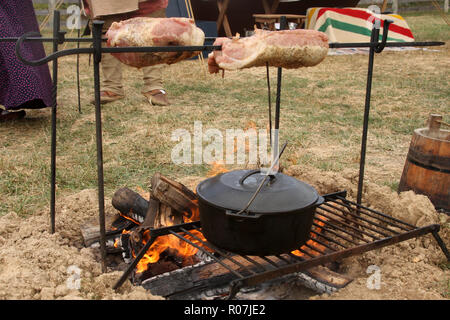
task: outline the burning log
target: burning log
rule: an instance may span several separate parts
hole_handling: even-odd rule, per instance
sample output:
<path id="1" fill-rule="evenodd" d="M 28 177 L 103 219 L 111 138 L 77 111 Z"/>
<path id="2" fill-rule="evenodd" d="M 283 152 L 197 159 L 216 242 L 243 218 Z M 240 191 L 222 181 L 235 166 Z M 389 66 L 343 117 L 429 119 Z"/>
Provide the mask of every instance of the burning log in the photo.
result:
<path id="1" fill-rule="evenodd" d="M 236 277 L 226 268 L 217 262 L 201 262 L 195 265 L 162 274 L 146 280 L 141 284 L 153 294 L 162 296 L 173 299 L 182 299 L 197 298 L 204 292 L 227 286 Z M 298 273 L 294 275 L 295 280 L 319 293 L 330 293 L 344 287 L 350 283 L 352 279 L 332 271 L 325 267 L 321 266 L 312 268 L 305 272 Z M 237 256 L 233 258 L 246 268 L 254 269 L 256 267 L 243 257 Z M 258 257 L 252 257 L 262 266 L 269 267 L 269 263 L 263 259 Z"/>
<path id="2" fill-rule="evenodd" d="M 178 182 L 171 180 L 164 176 L 159 173 L 157 173 L 152 177 L 151 182 L 152 187 L 151 194 L 152 197 L 159 200 L 160 202 L 185 215 L 187 215 L 187 218 L 191 218 L 194 213 L 197 212 L 198 207 L 197 202 L 197 196 L 192 191 L 182 184 Z"/>
<path id="3" fill-rule="evenodd" d="M 121 251 L 121 249 L 114 246 L 116 240 L 120 238 L 122 230 L 132 228 L 132 222 L 125 220 L 119 216 L 106 216 L 106 248 L 108 253 L 112 253 Z M 99 228 L 98 219 L 94 218 L 91 220 L 86 222 L 81 228 L 81 232 L 85 246 L 94 248 L 99 246 L 100 236 Z M 118 228 L 118 224 L 120 227 Z"/>
<path id="4" fill-rule="evenodd" d="M 121 214 L 134 220 L 139 224 L 143 224 L 146 227 L 152 227 L 156 228 L 166 226 L 169 221 L 175 221 L 179 223 L 183 221 L 182 216 L 189 218 L 198 211 L 197 196 L 192 191 L 182 184 L 172 180 L 158 173 L 151 178 L 151 195 L 149 201 L 143 198 L 142 196 L 128 188 L 122 188 L 116 191 L 112 199 L 112 204 Z M 150 213 L 146 223 L 143 222 Z"/>
<path id="5" fill-rule="evenodd" d="M 127 188 L 121 188 L 113 196 L 112 203 L 122 216 L 136 223 L 131 230 L 123 234 L 118 245 L 124 249 L 124 258 L 128 261 L 138 253 L 149 239 L 149 229 L 156 229 L 182 223 L 186 220 L 199 218 L 196 194 L 182 184 L 157 173 L 151 179 L 150 197 L 148 201 L 137 193 Z M 160 238 L 144 256 L 132 276 L 136 282 L 159 273 L 158 269 L 167 271 L 198 262 L 199 260 L 191 260 L 192 253 L 185 255 L 177 253 L 179 249 L 183 251 L 186 244 L 176 245 L 180 242 L 178 239 L 165 241 L 164 237 Z M 147 270 L 147 266 L 151 262 L 151 270 Z"/>
<path id="6" fill-rule="evenodd" d="M 144 221 L 147 210 L 148 210 L 149 202 L 137 193 L 125 187 L 120 189 L 115 192 L 112 199 L 112 203 L 113 207 L 119 211 L 123 216 L 128 217 L 134 220 L 138 223 L 142 223 Z"/>
<path id="7" fill-rule="evenodd" d="M 303 272 L 299 272 L 297 282 L 317 292 L 322 293 L 326 293 L 330 294 L 344 287 L 350 283 L 353 279 L 349 277 L 335 272 L 323 266 L 317 266 L 317 267 L 309 269 Z"/>

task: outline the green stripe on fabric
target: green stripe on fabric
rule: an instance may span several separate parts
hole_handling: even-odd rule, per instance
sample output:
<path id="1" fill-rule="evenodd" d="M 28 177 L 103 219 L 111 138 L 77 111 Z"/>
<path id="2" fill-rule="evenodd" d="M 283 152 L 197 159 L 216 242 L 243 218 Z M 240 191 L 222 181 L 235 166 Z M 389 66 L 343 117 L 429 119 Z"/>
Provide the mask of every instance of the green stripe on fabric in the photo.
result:
<path id="1" fill-rule="evenodd" d="M 325 21 L 318 30 L 318 31 L 325 32 L 325 31 L 330 25 L 335 28 L 338 29 L 354 33 L 356 33 L 370 37 L 371 35 L 371 30 L 370 30 L 366 28 L 347 23 L 336 20 L 331 18 L 327 18 Z M 391 41 L 404 42 L 406 41 L 402 39 L 393 38 L 388 36 L 387 41 Z M 382 34 L 379 35 L 379 40 L 383 39 L 382 38 Z"/>

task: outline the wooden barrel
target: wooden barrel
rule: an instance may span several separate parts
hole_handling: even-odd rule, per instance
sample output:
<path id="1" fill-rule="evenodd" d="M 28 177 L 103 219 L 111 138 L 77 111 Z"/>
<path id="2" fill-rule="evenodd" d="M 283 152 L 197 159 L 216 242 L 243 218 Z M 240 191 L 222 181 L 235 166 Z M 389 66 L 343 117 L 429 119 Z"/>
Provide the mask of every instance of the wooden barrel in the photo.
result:
<path id="1" fill-rule="evenodd" d="M 450 211 L 450 131 L 441 129 L 442 116 L 438 115 L 431 115 L 428 125 L 428 127 L 414 130 L 414 131 L 401 179 L 398 188 L 398 192 L 412 190 L 416 193 L 428 196 L 436 209 L 442 209 L 446 211 Z"/>

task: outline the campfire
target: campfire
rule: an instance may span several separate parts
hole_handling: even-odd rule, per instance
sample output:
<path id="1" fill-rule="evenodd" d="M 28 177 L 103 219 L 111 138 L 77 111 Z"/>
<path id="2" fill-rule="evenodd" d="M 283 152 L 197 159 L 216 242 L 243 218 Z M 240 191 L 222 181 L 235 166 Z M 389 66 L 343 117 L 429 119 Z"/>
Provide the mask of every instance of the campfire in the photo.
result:
<path id="1" fill-rule="evenodd" d="M 112 199 L 112 204 L 118 213 L 114 220 L 109 222 L 107 233 L 107 250 L 111 253 L 121 252 L 123 259 L 128 266 L 126 270 L 114 287 L 118 288 L 129 277 L 134 285 L 141 285 L 155 295 L 159 295 L 173 299 L 215 299 L 225 296 L 232 297 L 237 294 L 242 286 L 250 287 L 263 283 L 281 283 L 286 281 L 299 283 L 320 293 L 331 293 L 346 286 L 353 279 L 339 273 L 339 261 L 344 258 L 429 233 L 436 236 L 439 225 L 434 225 L 418 228 L 399 220 L 346 199 L 346 191 L 323 195 L 324 201 L 317 207 L 307 241 L 296 249 L 273 255 L 250 255 L 228 251 L 210 242 L 203 232 L 203 220 L 200 224 L 200 195 L 178 182 L 157 173 L 152 177 L 150 192 L 136 192 L 128 188 L 122 188 L 116 191 Z M 98 228 L 87 226 L 82 232 L 86 246 L 97 246 L 99 238 Z M 213 167 L 214 174 L 226 171 L 219 164 Z"/>
<path id="2" fill-rule="evenodd" d="M 155 174 L 152 179 L 152 193 L 142 194 L 151 201 L 145 200 L 141 195 L 127 188 L 118 189 L 113 198 L 113 204 L 118 210 L 118 220 L 126 220 L 133 223 L 127 227 L 123 227 L 120 235 L 114 240 L 114 247 L 123 251 L 125 260 L 134 259 L 138 251 L 142 249 L 150 239 L 149 229 L 168 227 L 182 223 L 187 223 L 199 220 L 199 213 L 195 194 L 182 185 L 159 174 Z M 134 278 L 138 281 L 166 272 L 194 264 L 200 261 L 196 256 L 198 249 L 172 235 L 165 235 L 157 238 L 140 260 L 136 267 Z M 194 235 L 205 241 L 201 232 L 193 231 Z M 190 241 L 197 244 L 197 240 L 191 237 Z M 115 231 L 119 231 L 118 227 L 113 227 Z"/>
<path id="3" fill-rule="evenodd" d="M 109 252 L 122 252 L 125 263 L 130 263 L 144 247 L 151 238 L 151 229 L 162 229 L 183 224 L 199 222 L 199 212 L 197 195 L 191 190 L 182 184 L 157 173 L 151 178 L 151 192 L 146 192 L 142 190 L 134 191 L 128 188 L 122 188 L 116 191 L 112 199 L 112 203 L 118 213 L 107 234 L 109 240 L 107 243 Z M 159 275 L 171 273 L 189 266 L 198 266 L 198 273 L 206 272 L 208 268 L 206 262 L 211 260 L 208 254 L 214 254 L 214 250 L 204 245 L 207 241 L 200 229 L 193 229 L 182 239 L 172 234 L 163 235 L 156 238 L 137 264 L 131 276 L 133 283 L 140 284 L 150 281 Z M 317 221 L 313 227 L 310 238 L 307 243 L 291 253 L 292 257 L 302 258 L 306 255 L 317 255 L 327 250 L 327 248 L 315 240 L 320 233 L 323 222 Z M 321 279 L 331 286 L 332 290 L 341 285 L 346 284 L 352 280 L 338 274 L 327 268 L 323 267 L 311 270 L 316 279 Z M 213 176 L 228 171 L 221 163 L 215 163 L 207 176 Z M 82 230 L 86 245 L 94 244 L 99 235 Z M 229 272 L 225 267 L 220 270 L 209 271 L 218 276 Z M 244 260 L 239 262 L 242 266 L 249 266 L 248 262 Z M 268 262 L 261 259 L 260 263 L 264 265 Z"/>
<path id="4" fill-rule="evenodd" d="M 132 223 L 132 229 L 123 227 L 121 235 L 114 240 L 114 247 L 129 251 L 123 256 L 136 258 L 137 252 L 142 249 L 150 238 L 149 228 L 160 228 L 173 226 L 182 223 L 188 223 L 200 220 L 198 201 L 195 193 L 182 184 L 157 173 L 151 179 L 152 187 L 150 193 L 140 189 L 140 194 L 126 188 L 119 189 L 115 194 L 112 201 L 114 206 L 118 209 L 119 221 L 124 218 Z M 140 260 L 135 269 L 135 279 L 145 280 L 146 278 L 198 263 L 201 259 L 195 256 L 199 249 L 187 242 L 180 239 L 173 235 L 165 235 L 157 238 Z M 325 251 L 326 247 L 315 241 L 320 233 L 324 222 L 317 221 L 306 244 L 291 252 L 294 256 L 304 257 L 306 253 L 315 256 Z M 206 176 L 211 177 L 228 171 L 222 163 L 215 161 Z M 187 239 L 193 243 L 201 246 L 201 241 L 207 241 L 201 231 L 191 230 L 193 236 L 188 235 Z M 144 205 L 135 206 L 129 205 L 138 202 L 137 198 Z M 150 199 L 146 211 L 144 197 Z M 119 229 L 114 227 L 115 232 Z M 207 251 L 207 247 L 202 247 Z"/>

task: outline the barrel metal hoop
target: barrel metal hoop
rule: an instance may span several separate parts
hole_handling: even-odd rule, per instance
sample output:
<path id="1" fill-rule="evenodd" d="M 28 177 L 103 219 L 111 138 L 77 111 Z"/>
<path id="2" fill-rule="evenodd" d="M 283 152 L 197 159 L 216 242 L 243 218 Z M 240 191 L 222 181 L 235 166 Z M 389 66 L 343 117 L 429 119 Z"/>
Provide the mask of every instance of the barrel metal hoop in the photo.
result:
<path id="1" fill-rule="evenodd" d="M 415 159 L 410 155 L 412 154 L 408 154 L 407 159 L 409 162 L 419 167 L 429 170 L 450 174 L 450 169 L 439 168 L 439 167 L 434 166 L 435 164 L 434 162 L 433 165 L 428 165 L 420 162 Z"/>

